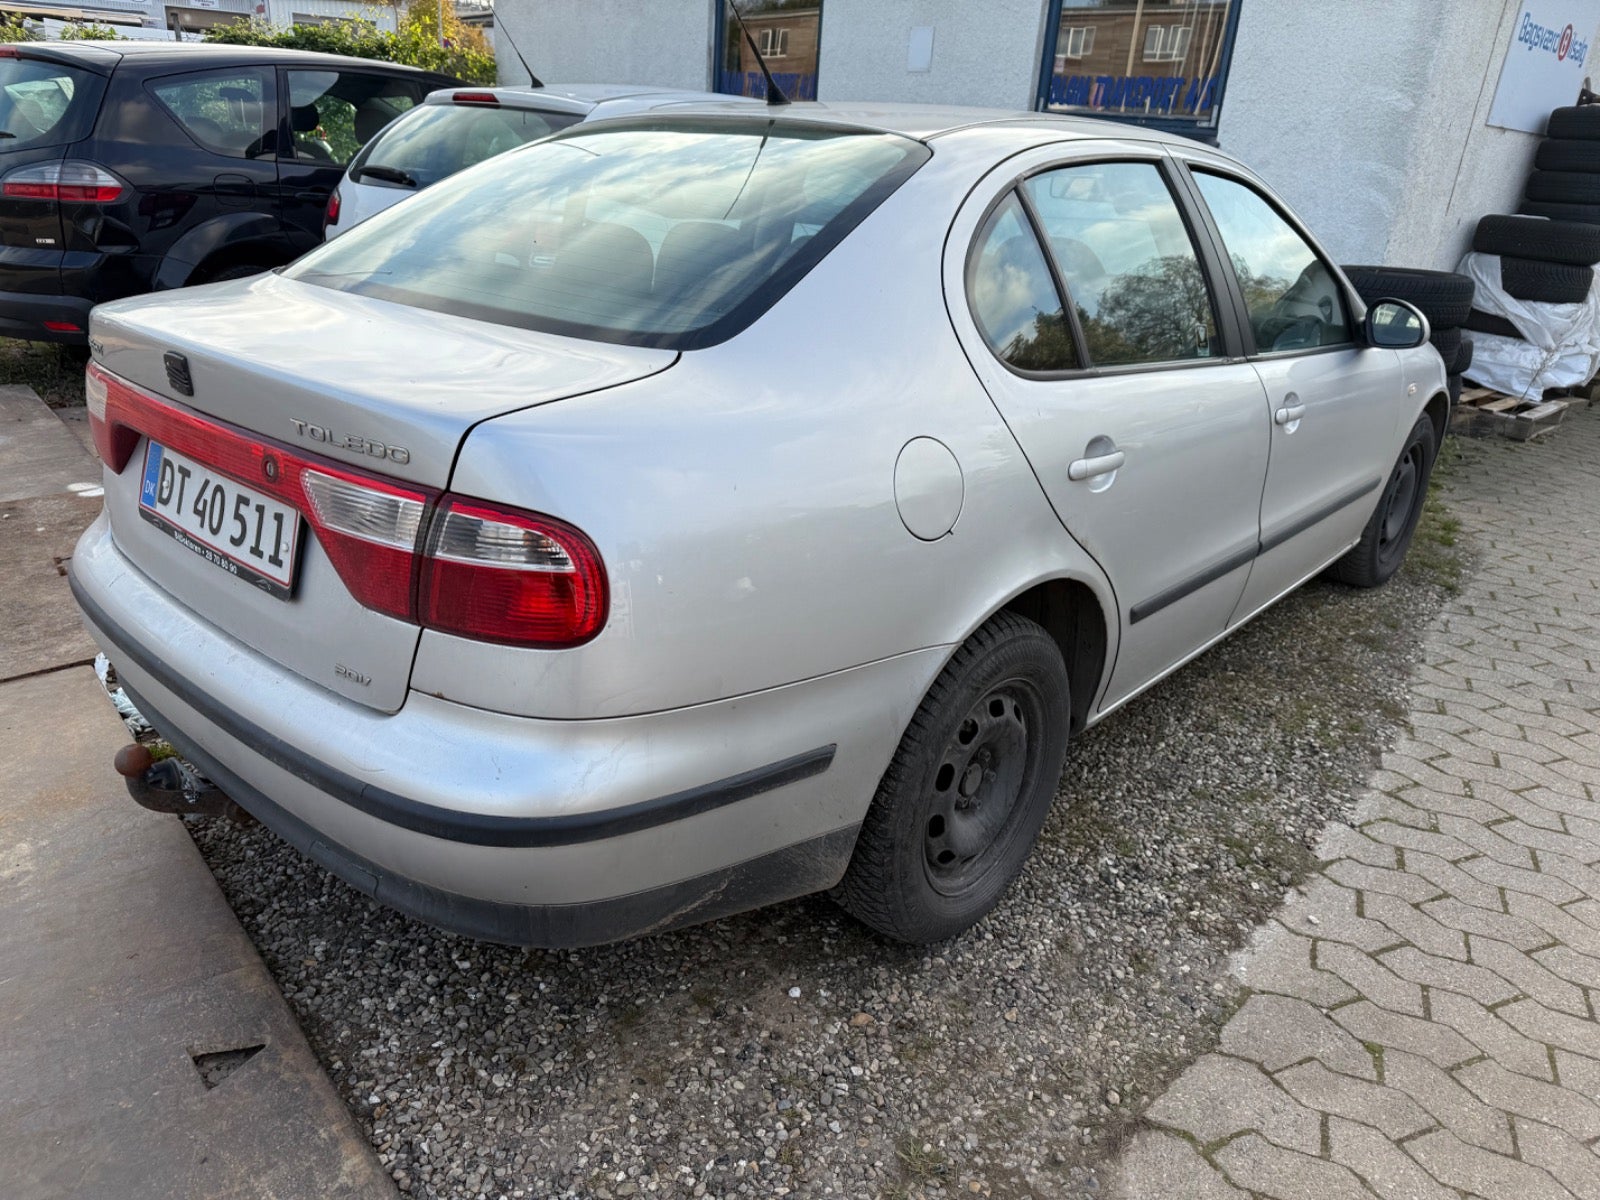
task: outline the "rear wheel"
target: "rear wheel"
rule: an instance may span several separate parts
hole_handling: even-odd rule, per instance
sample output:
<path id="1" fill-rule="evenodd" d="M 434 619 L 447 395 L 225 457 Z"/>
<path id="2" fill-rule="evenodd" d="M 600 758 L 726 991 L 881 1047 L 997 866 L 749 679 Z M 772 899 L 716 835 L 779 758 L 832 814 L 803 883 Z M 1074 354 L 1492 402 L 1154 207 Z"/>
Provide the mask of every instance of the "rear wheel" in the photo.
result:
<path id="1" fill-rule="evenodd" d="M 1380 495 L 1379 501 L 1357 545 L 1333 565 L 1329 573 L 1341 582 L 1358 587 L 1376 587 L 1387 581 L 1398 569 L 1404 560 L 1422 511 L 1436 451 L 1435 434 L 1431 419 L 1425 413 L 1416 422 Z"/>
<path id="2" fill-rule="evenodd" d="M 848 911 L 880 933 L 912 944 L 939 941 L 964 931 L 992 909 L 1020 871 L 1045 820 L 1059 781 L 1067 741 L 1070 701 L 1067 673 L 1054 639 L 1037 624 L 1012 613 L 1000 613 L 973 635 L 946 666 L 913 718 L 885 774 L 862 827 L 854 855 L 835 896 Z"/>

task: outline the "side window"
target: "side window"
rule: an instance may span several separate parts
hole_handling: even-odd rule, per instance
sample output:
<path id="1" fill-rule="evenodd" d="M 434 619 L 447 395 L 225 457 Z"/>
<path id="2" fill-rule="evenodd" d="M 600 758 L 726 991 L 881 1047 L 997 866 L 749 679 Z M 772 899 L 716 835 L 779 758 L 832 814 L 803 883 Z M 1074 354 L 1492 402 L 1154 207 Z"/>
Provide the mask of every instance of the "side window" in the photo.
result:
<path id="1" fill-rule="evenodd" d="M 1020 369 L 1042 371 L 1078 368 L 1079 364 L 1072 332 L 1044 254 L 1014 191 L 993 210 L 979 232 L 967 268 L 967 289 L 972 315 L 989 346 L 999 358 Z"/>
<path id="2" fill-rule="evenodd" d="M 245 159 L 271 152 L 277 121 L 272 70 L 245 68 L 194 73 L 157 79 L 146 84 L 164 110 L 201 146 L 218 154 Z"/>
<path id="3" fill-rule="evenodd" d="M 1157 165 L 1151 163 L 1111 162 L 1064 167 L 1030 178 L 1023 185 L 1043 227 L 1052 254 L 1078 316 L 1090 365 L 1105 366 L 1157 363 L 1209 358 L 1222 353 L 1212 298 L 1190 234 Z"/>
<path id="4" fill-rule="evenodd" d="M 409 82 L 379 75 L 356 72 L 292 70 L 287 72 L 292 136 L 292 158 L 346 166 L 359 149 L 397 116 L 413 107 L 420 98 L 418 87 Z"/>
<path id="5" fill-rule="evenodd" d="M 1336 278 L 1308 244 L 1264 197 L 1238 180 L 1194 170 L 1194 178 L 1219 229 L 1246 303 L 1257 349 L 1262 352 L 1288 352 L 1349 343 L 1353 340 L 1345 299 Z"/>

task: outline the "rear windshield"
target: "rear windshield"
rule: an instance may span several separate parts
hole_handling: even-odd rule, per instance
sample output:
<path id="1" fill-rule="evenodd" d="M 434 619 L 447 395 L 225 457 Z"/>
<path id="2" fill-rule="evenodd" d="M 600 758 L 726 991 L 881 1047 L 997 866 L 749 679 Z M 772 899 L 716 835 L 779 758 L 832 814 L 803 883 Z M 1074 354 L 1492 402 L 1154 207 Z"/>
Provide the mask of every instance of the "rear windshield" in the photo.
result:
<path id="1" fill-rule="evenodd" d="M 356 158 L 351 171 L 352 178 L 360 180 L 362 169 L 368 166 L 402 172 L 417 187 L 427 187 L 463 169 L 577 123 L 579 115 L 482 105 L 429 104 L 420 106 L 379 133 Z"/>
<path id="2" fill-rule="evenodd" d="M 285 268 L 288 278 L 493 322 L 614 342 L 680 349 L 715 344 L 744 328 L 775 302 L 930 155 L 924 145 L 897 135 L 812 126 L 781 120 L 737 121 L 684 119 L 581 126 L 491 160 L 386 211 Z"/>
<path id="3" fill-rule="evenodd" d="M 40 59 L 0 58 L 0 153 L 27 147 L 40 147 L 68 143 L 86 135 L 96 113 L 105 81 L 99 75 L 73 67 Z"/>

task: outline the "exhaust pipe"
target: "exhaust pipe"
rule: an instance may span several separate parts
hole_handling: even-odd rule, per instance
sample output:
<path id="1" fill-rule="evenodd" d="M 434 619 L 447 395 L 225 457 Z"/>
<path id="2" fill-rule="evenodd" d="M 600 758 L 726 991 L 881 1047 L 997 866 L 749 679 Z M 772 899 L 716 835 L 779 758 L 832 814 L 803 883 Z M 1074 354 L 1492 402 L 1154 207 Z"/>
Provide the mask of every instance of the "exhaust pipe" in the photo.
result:
<path id="1" fill-rule="evenodd" d="M 173 758 L 156 761 L 146 746 L 134 742 L 121 748 L 114 757 L 114 769 L 123 777 L 130 796 L 140 806 L 155 812 L 210 816 L 227 816 L 241 824 L 254 819 L 215 786 L 208 783 L 197 789 L 191 786 L 179 761 Z"/>

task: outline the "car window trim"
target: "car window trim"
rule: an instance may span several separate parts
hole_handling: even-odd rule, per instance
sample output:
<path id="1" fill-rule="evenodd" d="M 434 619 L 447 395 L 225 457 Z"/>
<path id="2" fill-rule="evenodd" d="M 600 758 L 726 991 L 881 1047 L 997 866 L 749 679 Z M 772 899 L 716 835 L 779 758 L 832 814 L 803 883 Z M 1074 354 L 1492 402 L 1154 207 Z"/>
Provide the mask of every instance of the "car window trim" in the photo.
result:
<path id="1" fill-rule="evenodd" d="M 1353 303 L 1342 273 L 1305 226 L 1260 183 L 1218 164 L 1175 153 L 1172 158 L 1175 167 L 1182 175 L 1185 186 L 1219 252 L 1220 259 L 1225 268 L 1223 284 L 1231 293 L 1240 319 L 1240 330 L 1245 358 L 1254 361 L 1276 361 L 1363 349 L 1364 345 L 1357 333 L 1363 314 L 1362 307 Z M 1256 343 L 1247 303 L 1236 275 L 1226 255 L 1226 243 L 1194 176 L 1197 172 L 1211 174 L 1243 187 L 1257 196 L 1297 234 L 1318 261 L 1322 263 L 1336 283 L 1344 303 L 1349 339 L 1343 342 L 1301 349 L 1262 350 Z"/>
<path id="2" fill-rule="evenodd" d="M 1230 282 L 1238 289 L 1230 267 L 1221 283 L 1216 282 L 1221 266 L 1209 236 L 1201 237 L 1185 182 L 1178 179 L 1176 165 L 1160 147 L 1146 153 L 1118 151 L 1060 160 L 1016 173 L 988 203 L 977 220 L 963 271 L 963 287 L 968 315 L 982 334 L 973 311 L 970 285 L 978 247 L 977 233 L 982 230 L 994 211 L 1012 191 L 1017 194 L 1048 267 L 1073 329 L 1075 348 L 1081 362 L 1089 362 L 1079 320 L 1057 264 L 1022 184 L 1036 176 L 1069 167 L 1111 163 L 1143 163 L 1156 166 L 1183 221 L 1206 282 L 1224 354 L 1211 358 L 1082 367 L 1052 371 L 1036 371 L 1014 366 L 988 345 L 988 338 L 980 338 L 993 359 L 1012 374 L 1030 381 L 1092 379 L 1211 367 L 1244 361 L 1247 327 L 1241 328 L 1237 310 L 1220 303 L 1219 289 Z"/>

